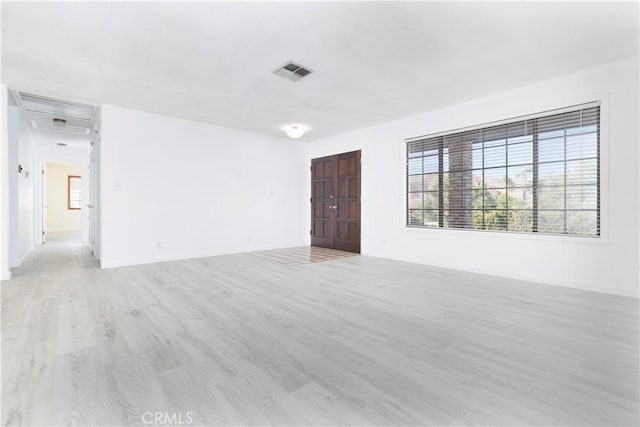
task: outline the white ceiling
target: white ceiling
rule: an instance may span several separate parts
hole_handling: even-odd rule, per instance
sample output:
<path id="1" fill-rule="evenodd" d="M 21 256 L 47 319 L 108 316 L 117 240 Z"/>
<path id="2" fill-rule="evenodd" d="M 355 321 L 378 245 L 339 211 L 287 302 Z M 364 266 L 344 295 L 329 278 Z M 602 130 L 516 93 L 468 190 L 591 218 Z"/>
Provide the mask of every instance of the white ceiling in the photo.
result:
<path id="1" fill-rule="evenodd" d="M 2 2 L 2 82 L 17 90 L 97 105 L 107 103 L 213 123 L 282 137 L 281 125 L 299 122 L 312 126 L 306 140 L 342 133 L 476 98 L 619 59 L 639 55 L 639 2 L 493 2 L 360 2 L 206 3 L 152 2 L 122 3 Z M 295 83 L 272 74 L 289 59 L 315 70 L 311 75 Z"/>

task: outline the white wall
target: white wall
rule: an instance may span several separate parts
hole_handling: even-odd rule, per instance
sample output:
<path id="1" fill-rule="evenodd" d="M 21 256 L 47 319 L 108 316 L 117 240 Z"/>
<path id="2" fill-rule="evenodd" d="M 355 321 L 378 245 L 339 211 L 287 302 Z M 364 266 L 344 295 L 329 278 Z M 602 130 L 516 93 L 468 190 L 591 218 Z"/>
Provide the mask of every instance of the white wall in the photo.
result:
<path id="1" fill-rule="evenodd" d="M 362 254 L 377 256 L 603 292 L 638 297 L 639 269 L 638 229 L 639 225 L 638 171 L 639 111 L 638 58 L 609 64 L 485 98 L 347 134 L 307 144 L 307 160 L 331 154 L 362 149 Z M 404 139 L 412 137 L 471 126 L 601 99 L 602 237 L 598 239 L 525 235 L 462 230 L 410 229 L 404 227 L 405 210 L 404 203 Z M 308 180 L 308 172 L 298 179 Z M 310 213 L 307 205 L 307 224 Z"/>
<path id="2" fill-rule="evenodd" d="M 18 176 L 16 168 L 18 161 L 19 129 L 18 131 L 20 118 L 18 108 L 10 105 L 9 104 L 7 114 L 7 127 L 8 143 L 9 147 L 8 156 L 9 208 L 9 266 L 14 267 L 18 266 L 20 257 L 18 255 L 19 237 L 18 210 L 19 212 L 18 199 Z"/>
<path id="3" fill-rule="evenodd" d="M 112 106 L 105 104 L 102 108 L 102 123 L 100 147 L 101 247 L 101 266 L 108 267 L 300 245 L 305 243 L 304 231 L 306 227 L 304 190 L 308 183 L 300 180 L 301 172 L 307 168 L 299 142 L 260 135 L 232 129 Z"/>
<path id="4" fill-rule="evenodd" d="M 38 177 L 34 162 L 34 142 L 27 130 L 25 121 L 21 119 L 21 132 L 20 145 L 18 149 L 18 163 L 22 165 L 23 169 L 22 173 L 18 174 L 18 197 L 19 209 L 18 207 L 19 241 L 18 252 L 19 262 L 25 257 L 34 246 L 34 180 Z"/>
<path id="5" fill-rule="evenodd" d="M 9 160 L 8 156 L 9 152 L 8 123 L 8 90 L 6 85 L 0 83 L 0 203 L 0 279 L 7 280 L 11 278 L 11 273 L 9 267 L 9 167 Z"/>
<path id="6" fill-rule="evenodd" d="M 10 187 L 9 191 L 10 203 L 10 249 L 9 260 L 11 268 L 19 266 L 22 260 L 34 246 L 34 180 L 36 176 L 34 164 L 35 148 L 31 130 L 28 122 L 21 111 L 16 106 L 9 106 L 8 120 L 9 154 L 9 173 Z M 22 165 L 22 172 L 18 172 L 18 165 Z"/>

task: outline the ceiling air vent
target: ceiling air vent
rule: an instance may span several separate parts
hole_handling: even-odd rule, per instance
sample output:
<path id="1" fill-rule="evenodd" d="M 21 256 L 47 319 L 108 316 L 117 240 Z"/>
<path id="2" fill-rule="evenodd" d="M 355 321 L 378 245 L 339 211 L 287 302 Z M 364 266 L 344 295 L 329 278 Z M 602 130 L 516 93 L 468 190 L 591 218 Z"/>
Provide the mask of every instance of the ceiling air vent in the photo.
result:
<path id="1" fill-rule="evenodd" d="M 292 81 L 297 81 L 308 75 L 314 71 L 306 67 L 291 61 L 288 62 L 274 71 L 274 74 L 278 75 Z"/>

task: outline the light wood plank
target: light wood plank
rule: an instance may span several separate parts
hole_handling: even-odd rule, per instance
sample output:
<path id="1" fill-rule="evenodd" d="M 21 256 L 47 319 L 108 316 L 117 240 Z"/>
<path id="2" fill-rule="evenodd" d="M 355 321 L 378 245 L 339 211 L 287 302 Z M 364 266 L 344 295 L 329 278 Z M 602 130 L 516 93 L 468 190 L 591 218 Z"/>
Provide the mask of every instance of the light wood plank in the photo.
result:
<path id="1" fill-rule="evenodd" d="M 314 263 L 283 264 L 287 250 L 215 257 L 105 270 L 99 269 L 84 246 L 67 239 L 53 240 L 33 252 L 9 282 L 2 282 L 2 425 L 143 425 L 146 412 L 189 413 L 196 425 L 639 425 L 638 300 L 363 256 L 352 256 Z"/>

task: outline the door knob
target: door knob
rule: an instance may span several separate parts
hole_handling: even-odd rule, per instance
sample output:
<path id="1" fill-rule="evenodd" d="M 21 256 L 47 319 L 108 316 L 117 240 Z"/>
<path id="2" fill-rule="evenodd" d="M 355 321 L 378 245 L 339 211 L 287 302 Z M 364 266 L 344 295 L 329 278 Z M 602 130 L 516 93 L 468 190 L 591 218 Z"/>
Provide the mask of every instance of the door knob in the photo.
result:
<path id="1" fill-rule="evenodd" d="M 337 205 L 332 205 L 334 206 L 329 206 L 330 209 L 337 209 Z"/>

